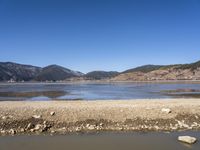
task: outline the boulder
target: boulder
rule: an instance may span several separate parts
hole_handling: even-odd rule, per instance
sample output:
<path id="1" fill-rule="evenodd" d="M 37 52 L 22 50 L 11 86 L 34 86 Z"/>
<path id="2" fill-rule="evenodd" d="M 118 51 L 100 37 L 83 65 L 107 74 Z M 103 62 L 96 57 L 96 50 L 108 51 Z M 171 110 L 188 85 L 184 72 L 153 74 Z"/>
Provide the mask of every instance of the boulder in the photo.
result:
<path id="1" fill-rule="evenodd" d="M 178 137 L 178 141 L 179 141 L 190 144 L 194 144 L 197 140 L 195 137 L 187 136 L 180 136 Z"/>

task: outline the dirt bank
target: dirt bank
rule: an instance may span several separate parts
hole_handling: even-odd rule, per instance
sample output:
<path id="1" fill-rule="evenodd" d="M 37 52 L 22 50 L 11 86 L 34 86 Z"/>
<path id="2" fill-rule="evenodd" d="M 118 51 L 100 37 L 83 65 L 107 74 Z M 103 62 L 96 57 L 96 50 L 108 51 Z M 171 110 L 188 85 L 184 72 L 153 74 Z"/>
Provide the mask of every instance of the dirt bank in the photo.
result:
<path id="1" fill-rule="evenodd" d="M 157 131 L 190 130 L 200 130 L 200 99 L 170 99 L 166 100 L 160 99 L 156 100 L 131 100 L 109 101 L 44 101 L 30 102 L 24 101 L 14 102 L 8 101 L 0 102 L 0 135 L 15 134 L 39 134 L 43 133 L 62 134 L 66 134 L 70 132 L 88 132 L 111 131 Z"/>

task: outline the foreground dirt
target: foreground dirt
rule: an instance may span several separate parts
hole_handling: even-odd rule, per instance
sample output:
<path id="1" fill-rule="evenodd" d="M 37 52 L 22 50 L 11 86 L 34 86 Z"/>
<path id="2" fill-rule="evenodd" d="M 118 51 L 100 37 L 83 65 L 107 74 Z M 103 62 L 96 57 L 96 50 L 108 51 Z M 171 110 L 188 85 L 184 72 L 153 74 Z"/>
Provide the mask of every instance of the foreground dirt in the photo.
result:
<path id="1" fill-rule="evenodd" d="M 0 135 L 15 134 L 39 134 L 43 133 L 60 134 L 66 134 L 72 132 L 88 132 L 111 131 L 159 131 L 196 130 L 200 130 L 200 99 L 171 99 L 165 100 L 159 99 L 157 100 L 132 100 L 110 101 L 52 101 L 40 102 L 42 101 L 32 102 L 23 101 L 15 102 L 0 102 Z"/>

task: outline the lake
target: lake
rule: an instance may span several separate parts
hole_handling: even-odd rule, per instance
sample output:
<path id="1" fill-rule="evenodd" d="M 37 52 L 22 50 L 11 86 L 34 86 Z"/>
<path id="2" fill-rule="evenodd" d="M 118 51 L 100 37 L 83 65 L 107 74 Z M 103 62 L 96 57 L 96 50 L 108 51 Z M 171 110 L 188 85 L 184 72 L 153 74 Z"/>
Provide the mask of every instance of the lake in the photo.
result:
<path id="1" fill-rule="evenodd" d="M 176 97 L 180 98 L 185 96 L 190 97 L 197 96 L 199 99 L 200 93 L 200 83 L 182 82 L 178 83 L 174 82 L 170 83 L 147 83 L 143 82 L 121 83 L 91 83 L 0 83 L 0 101 L 7 100 L 28 100 L 32 101 L 37 100 L 92 100 L 105 100 L 138 99 L 143 99 L 166 98 L 171 98 Z M 176 89 L 191 89 L 196 92 L 184 92 L 177 94 L 169 94 L 162 91 L 178 90 Z"/>

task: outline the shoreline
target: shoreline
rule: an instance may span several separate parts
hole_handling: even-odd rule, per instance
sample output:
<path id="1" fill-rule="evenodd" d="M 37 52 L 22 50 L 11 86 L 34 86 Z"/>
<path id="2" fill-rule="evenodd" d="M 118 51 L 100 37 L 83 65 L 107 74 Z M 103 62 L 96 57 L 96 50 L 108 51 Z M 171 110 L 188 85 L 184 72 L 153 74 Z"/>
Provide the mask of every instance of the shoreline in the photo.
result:
<path id="1" fill-rule="evenodd" d="M 113 100 L 105 101 L 107 100 L 85 101 L 0 101 L 0 135 L 39 134 L 64 134 L 80 132 L 83 133 L 93 132 L 110 131 L 171 131 L 194 130 L 200 130 L 200 99 L 195 99 L 140 99 L 136 100 Z"/>
<path id="2" fill-rule="evenodd" d="M 85 80 L 71 81 L 65 80 L 67 81 L 55 82 L 49 82 L 51 81 L 45 82 L 30 81 L 24 82 L 0 82 L 1 85 L 14 84 L 89 84 L 98 83 L 102 84 L 111 83 L 167 83 L 165 84 L 170 83 L 168 84 L 173 83 L 184 83 L 199 84 L 200 82 L 200 80 L 151 80 L 141 81 L 137 80 L 139 81 L 129 80 L 125 81 L 117 80 L 119 81 L 115 80 Z"/>

